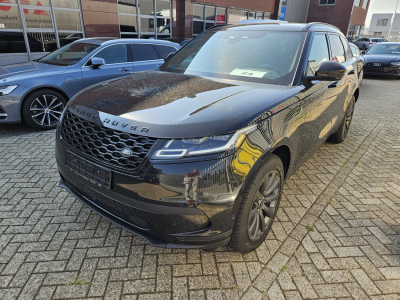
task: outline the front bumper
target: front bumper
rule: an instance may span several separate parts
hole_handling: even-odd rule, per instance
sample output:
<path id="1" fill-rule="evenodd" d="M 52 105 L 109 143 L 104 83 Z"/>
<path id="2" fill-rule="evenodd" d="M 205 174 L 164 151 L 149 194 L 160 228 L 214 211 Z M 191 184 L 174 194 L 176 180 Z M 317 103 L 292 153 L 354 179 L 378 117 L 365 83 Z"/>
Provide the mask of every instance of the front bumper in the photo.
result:
<path id="1" fill-rule="evenodd" d="M 144 238 L 153 246 L 172 248 L 215 248 L 228 243 L 234 222 L 235 216 L 235 204 L 241 196 L 240 190 L 241 180 L 237 181 L 233 179 L 234 174 L 229 174 L 230 157 L 198 162 L 190 162 L 179 164 L 157 164 L 147 161 L 140 171 L 133 173 L 125 172 L 94 162 L 94 163 L 112 171 L 112 182 L 110 188 L 99 185 L 69 167 L 65 163 L 66 151 L 74 151 L 57 138 L 56 143 L 56 155 L 59 172 L 61 176 L 60 186 L 66 189 L 85 205 L 117 225 Z M 184 180 L 188 173 L 195 169 L 199 170 L 200 176 L 196 179 Z M 79 157 L 88 161 L 93 162 L 93 160 L 81 153 L 74 153 Z"/>
<path id="2" fill-rule="evenodd" d="M 381 64 L 383 65 L 378 67 L 369 66 L 373 63 L 369 63 L 365 65 L 365 70 L 364 74 L 367 75 L 386 76 L 391 77 L 395 77 L 400 78 L 400 67 L 398 66 L 394 66 Z"/>
<path id="3" fill-rule="evenodd" d="M 15 124 L 21 122 L 21 113 L 20 115 L 21 101 L 26 91 L 25 87 L 19 86 L 11 93 L 7 95 L 0 96 L 0 124 Z"/>

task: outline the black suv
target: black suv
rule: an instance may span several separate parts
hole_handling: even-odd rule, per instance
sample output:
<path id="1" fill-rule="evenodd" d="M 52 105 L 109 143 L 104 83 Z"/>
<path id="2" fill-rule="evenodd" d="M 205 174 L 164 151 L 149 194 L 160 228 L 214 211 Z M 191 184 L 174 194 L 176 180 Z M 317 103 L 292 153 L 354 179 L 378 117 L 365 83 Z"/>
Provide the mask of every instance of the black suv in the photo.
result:
<path id="1" fill-rule="evenodd" d="M 269 23 L 219 26 L 208 30 L 172 56 L 167 54 L 167 60 L 158 71 L 140 73 L 127 77 L 98 84 L 80 93 L 68 105 L 57 128 L 56 157 L 61 179 L 60 184 L 87 206 L 109 220 L 147 240 L 151 245 L 170 248 L 215 248 L 226 244 L 243 253 L 254 250 L 262 243 L 271 227 L 279 206 L 284 182 L 328 139 L 337 144 L 345 139 L 351 122 L 354 106 L 359 94 L 357 75 L 357 60 L 353 56 L 345 36 L 335 27 L 323 23 L 299 24 Z"/>

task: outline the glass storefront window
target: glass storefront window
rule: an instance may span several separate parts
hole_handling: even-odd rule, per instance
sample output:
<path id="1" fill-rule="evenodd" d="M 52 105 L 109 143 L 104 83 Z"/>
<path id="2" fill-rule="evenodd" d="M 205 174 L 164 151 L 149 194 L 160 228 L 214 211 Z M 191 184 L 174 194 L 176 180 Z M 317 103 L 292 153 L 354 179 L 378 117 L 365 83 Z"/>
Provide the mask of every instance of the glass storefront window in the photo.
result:
<path id="1" fill-rule="evenodd" d="M 248 15 L 248 11 L 241 11 L 240 21 L 245 20 L 246 20 Z"/>
<path id="2" fill-rule="evenodd" d="M 82 30 L 80 16 L 80 12 L 78 11 L 62 10 L 54 10 L 55 17 L 58 31 L 59 30 L 69 30 L 80 31 Z"/>
<path id="3" fill-rule="evenodd" d="M 248 19 L 254 19 L 256 14 L 254 13 L 256 12 L 249 12 L 248 15 Z"/>
<path id="4" fill-rule="evenodd" d="M 221 8 L 217 7 L 216 10 L 216 23 L 217 25 L 221 25 L 225 24 L 226 20 L 226 10 L 225 8 Z"/>
<path id="5" fill-rule="evenodd" d="M 203 32 L 204 30 L 204 21 L 193 21 L 193 34 L 199 34 Z"/>
<path id="6" fill-rule="evenodd" d="M 193 5 L 193 19 L 200 20 L 204 20 L 204 6 L 198 5 Z"/>
<path id="7" fill-rule="evenodd" d="M 119 16 L 120 24 L 120 32 L 137 32 L 137 18 L 136 16 L 128 15 L 121 15 Z"/>
<path id="8" fill-rule="evenodd" d="M 136 38 L 137 40 L 138 36 L 139 35 L 134 34 L 121 34 L 121 38 Z"/>
<path id="9" fill-rule="evenodd" d="M 170 2 L 157 0 L 156 3 L 156 15 L 159 16 L 170 17 Z"/>
<path id="10" fill-rule="evenodd" d="M 59 40 L 60 46 L 61 47 L 62 47 L 66 45 L 82 38 L 83 38 L 83 34 L 81 33 L 66 33 L 62 32 L 64 33 L 58 33 Z"/>
<path id="11" fill-rule="evenodd" d="M 25 53 L 27 52 L 26 48 L 25 43 L 23 32 L 1 32 L 0 30 L 0 53 Z"/>
<path id="12" fill-rule="evenodd" d="M 256 19 L 263 19 L 263 13 L 261 12 L 257 12 L 256 15 Z"/>
<path id="13" fill-rule="evenodd" d="M 133 14 L 137 14 L 136 0 L 118 0 L 118 7 L 119 13 Z"/>
<path id="14" fill-rule="evenodd" d="M 20 17 L 19 10 L 17 6 L 0 6 L 0 29 L 22 29 L 22 25 Z"/>
<path id="15" fill-rule="evenodd" d="M 53 0 L 53 7 L 68 8 L 80 9 L 79 8 L 78 0 Z"/>
<path id="16" fill-rule="evenodd" d="M 169 34 L 171 33 L 170 23 L 170 19 L 166 18 L 157 18 L 157 31 L 158 33 Z"/>
<path id="17" fill-rule="evenodd" d="M 50 7 L 50 1 L 48 0 L 22 0 L 20 1 L 21 5 L 40 6 Z M 60 0 L 63 1 L 65 0 Z"/>
<path id="18" fill-rule="evenodd" d="M 150 39 L 151 38 L 155 39 L 155 35 L 140 35 L 140 38 L 143 39 Z"/>
<path id="19" fill-rule="evenodd" d="M 17 0 L 0 0 L 0 4 L 4 5 L 11 4 L 17 4 Z M 0 10 L 4 11 L 4 8 L 0 8 Z"/>
<path id="20" fill-rule="evenodd" d="M 139 14 L 144 15 L 154 15 L 154 5 L 153 0 L 138 0 Z"/>
<path id="21" fill-rule="evenodd" d="M 140 28 L 141 32 L 154 32 L 154 18 L 140 18 Z"/>
<path id="22" fill-rule="evenodd" d="M 38 28 L 53 29 L 53 25 L 51 15 L 49 10 L 25 9 L 24 10 L 26 24 L 27 28 Z M 26 13 L 25 10 L 27 11 Z"/>
<path id="23" fill-rule="evenodd" d="M 214 21 L 215 19 L 215 7 L 210 7 L 206 6 L 205 14 L 205 18 L 206 20 L 210 20 Z"/>
<path id="24" fill-rule="evenodd" d="M 54 33 L 44 32 L 29 32 L 27 33 L 29 46 L 31 52 L 51 52 L 56 50 L 57 48 L 56 38 Z"/>

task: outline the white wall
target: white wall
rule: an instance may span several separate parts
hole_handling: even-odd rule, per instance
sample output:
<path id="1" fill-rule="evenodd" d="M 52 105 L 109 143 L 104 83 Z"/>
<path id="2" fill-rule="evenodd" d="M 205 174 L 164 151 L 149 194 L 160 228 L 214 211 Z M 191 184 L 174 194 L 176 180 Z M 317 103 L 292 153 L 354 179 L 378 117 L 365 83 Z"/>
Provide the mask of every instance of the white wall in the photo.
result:
<path id="1" fill-rule="evenodd" d="M 385 32 L 389 32 L 391 21 L 393 14 L 373 14 L 371 19 L 371 23 L 369 28 L 369 32 Z M 400 32 L 400 15 L 398 12 L 395 17 L 394 22 L 392 29 L 392 33 L 399 32 Z M 379 19 L 388 19 L 388 22 L 386 26 L 377 26 L 377 23 Z"/>

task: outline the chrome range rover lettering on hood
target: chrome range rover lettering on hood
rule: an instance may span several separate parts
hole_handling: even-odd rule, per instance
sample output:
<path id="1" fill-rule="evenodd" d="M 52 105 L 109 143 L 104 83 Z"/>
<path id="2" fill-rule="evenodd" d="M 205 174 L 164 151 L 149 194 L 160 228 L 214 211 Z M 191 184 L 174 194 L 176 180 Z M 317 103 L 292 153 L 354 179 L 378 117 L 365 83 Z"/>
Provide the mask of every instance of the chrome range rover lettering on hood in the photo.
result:
<path id="1" fill-rule="evenodd" d="M 243 82 L 213 79 L 195 76 L 162 72 L 145 72 L 126 78 L 112 81 L 97 85 L 83 93 L 79 94 L 69 105 L 68 109 L 77 115 L 93 122 L 93 115 L 97 115 L 95 123 L 108 127 L 153 137 L 174 138 L 201 137 L 200 136 L 225 134 L 247 126 L 271 109 L 300 91 L 302 87 L 289 87 Z M 87 112 L 92 117 L 86 117 Z"/>

